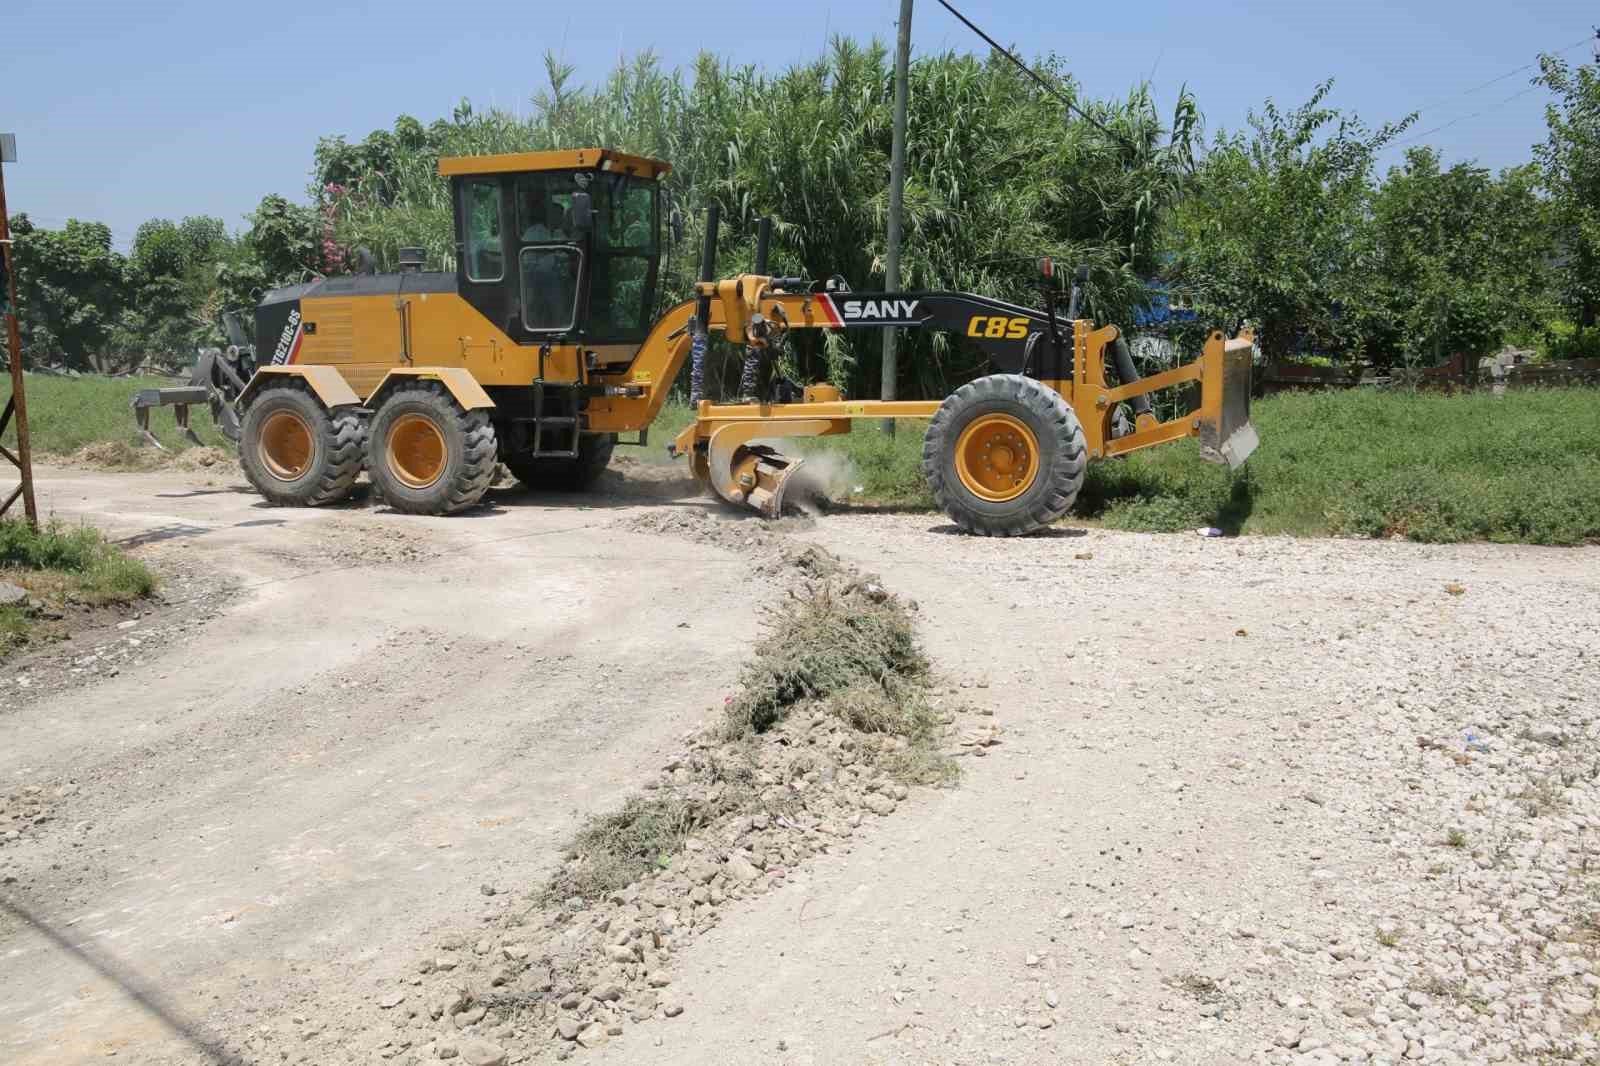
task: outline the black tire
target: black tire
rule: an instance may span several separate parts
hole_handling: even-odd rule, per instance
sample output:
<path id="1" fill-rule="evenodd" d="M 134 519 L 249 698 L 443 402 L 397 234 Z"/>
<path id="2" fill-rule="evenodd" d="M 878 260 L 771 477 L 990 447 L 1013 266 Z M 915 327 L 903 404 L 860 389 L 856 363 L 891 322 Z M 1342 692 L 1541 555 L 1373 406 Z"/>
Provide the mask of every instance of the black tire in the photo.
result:
<path id="1" fill-rule="evenodd" d="M 923 448 L 923 471 L 936 502 L 960 528 L 972 534 L 991 536 L 1013 536 L 1034 532 L 1068 513 L 1082 486 L 1086 465 L 1086 447 L 1079 420 L 1060 394 L 1025 376 L 1001 374 L 978 378 L 947 397 L 929 424 Z M 1015 491 L 1011 499 L 986 498 L 963 481 L 962 470 L 976 476 L 970 461 L 957 458 L 965 432 L 974 427 L 1020 425 L 1015 440 L 1032 436 L 1034 455 L 1028 457 L 1025 443 L 1019 450 L 1032 474 L 994 495 Z"/>
<path id="2" fill-rule="evenodd" d="M 512 456 L 503 460 L 509 471 L 528 488 L 541 491 L 580 492 L 589 489 L 606 469 L 612 457 L 615 445 L 615 434 L 581 434 L 579 444 L 579 456 L 573 459 Z"/>
<path id="3" fill-rule="evenodd" d="M 464 410 L 441 383 L 425 380 L 399 386 L 383 398 L 373 418 L 368 441 L 367 470 L 384 502 L 398 511 L 415 514 L 438 515 L 458 512 L 477 505 L 491 484 L 497 463 L 497 439 L 487 409 Z M 407 443 L 419 439 L 431 447 L 408 449 Z"/>
<path id="4" fill-rule="evenodd" d="M 307 386 L 295 380 L 263 387 L 251 400 L 241 423 L 239 448 L 242 470 L 253 487 L 270 503 L 280 506 L 321 506 L 337 502 L 348 496 L 361 470 L 365 455 L 367 422 L 356 408 L 326 409 Z"/>

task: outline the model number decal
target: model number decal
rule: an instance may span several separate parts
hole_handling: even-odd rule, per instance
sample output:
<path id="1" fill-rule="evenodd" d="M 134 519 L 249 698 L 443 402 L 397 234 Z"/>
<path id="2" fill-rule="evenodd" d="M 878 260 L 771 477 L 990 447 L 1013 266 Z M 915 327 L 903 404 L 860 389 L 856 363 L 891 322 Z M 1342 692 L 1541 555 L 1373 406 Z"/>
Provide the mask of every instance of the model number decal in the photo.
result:
<path id="1" fill-rule="evenodd" d="M 984 316 L 979 315 L 971 318 L 966 332 L 968 336 L 995 339 L 1024 339 L 1028 331 L 1028 319 L 1022 317 Z"/>

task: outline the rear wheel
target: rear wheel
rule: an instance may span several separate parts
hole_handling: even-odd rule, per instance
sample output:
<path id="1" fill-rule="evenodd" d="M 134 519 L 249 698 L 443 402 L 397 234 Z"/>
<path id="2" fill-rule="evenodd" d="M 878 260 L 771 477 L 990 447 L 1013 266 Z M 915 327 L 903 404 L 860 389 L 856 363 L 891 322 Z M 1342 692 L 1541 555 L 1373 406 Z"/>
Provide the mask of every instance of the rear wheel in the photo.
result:
<path id="1" fill-rule="evenodd" d="M 1059 394 L 1036 381 L 1020 375 L 991 375 L 967 384 L 946 399 L 930 423 L 924 440 L 923 470 L 937 503 L 965 531 L 981 535 L 1011 536 L 1033 532 L 1068 513 L 1084 481 L 1086 450 L 1080 425 L 1074 411 Z"/>
<path id="2" fill-rule="evenodd" d="M 579 442 L 579 455 L 575 458 L 553 458 L 509 457 L 503 461 L 514 477 L 530 488 L 537 490 L 573 492 L 588 490 L 608 466 L 614 450 L 615 438 L 614 434 L 581 434 Z"/>
<path id="3" fill-rule="evenodd" d="M 399 386 L 383 400 L 374 417 L 368 444 L 368 470 L 384 501 L 399 511 L 417 514 L 449 514 L 477 505 L 492 481 L 496 461 L 496 436 L 486 410 L 465 411 L 442 385 L 430 380 Z"/>
<path id="4" fill-rule="evenodd" d="M 339 501 L 348 495 L 362 467 L 366 430 L 365 420 L 353 407 L 328 411 L 310 391 L 295 381 L 264 387 L 250 403 L 240 428 L 240 454 L 243 471 L 254 488 L 271 503 L 282 506 L 319 506 Z"/>

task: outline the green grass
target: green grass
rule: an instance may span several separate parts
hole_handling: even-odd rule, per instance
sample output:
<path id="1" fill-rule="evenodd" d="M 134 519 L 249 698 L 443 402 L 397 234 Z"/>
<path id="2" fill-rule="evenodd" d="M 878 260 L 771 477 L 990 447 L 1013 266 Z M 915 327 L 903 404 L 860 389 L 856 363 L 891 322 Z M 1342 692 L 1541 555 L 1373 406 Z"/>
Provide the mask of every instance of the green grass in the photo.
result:
<path id="1" fill-rule="evenodd" d="M 1229 532 L 1307 535 L 1401 536 L 1426 543 L 1483 540 L 1569 545 L 1600 540 L 1600 391 L 1589 389 L 1519 390 L 1497 397 L 1487 393 L 1456 395 L 1362 390 L 1279 395 L 1256 404 L 1252 415 L 1263 443 L 1245 467 L 1236 472 L 1200 461 L 1192 440 L 1092 466 L 1077 512 L 1119 528 L 1170 532 L 1211 524 Z"/>
<path id="2" fill-rule="evenodd" d="M 150 595 L 156 587 L 156 578 L 144 564 L 125 555 L 91 527 L 71 527 L 56 521 L 36 529 L 22 520 L 0 519 L 0 579 L 27 589 L 35 599 L 50 605 L 73 603 L 94 606 L 131 602 Z M 11 651 L 30 640 L 37 626 L 37 612 L 24 605 L 0 607 L 0 654 Z"/>
<path id="3" fill-rule="evenodd" d="M 1236 472 L 1200 460 L 1195 442 L 1186 441 L 1091 465 L 1074 517 L 1115 528 L 1168 533 L 1213 525 L 1229 533 L 1405 537 L 1430 542 L 1481 540 L 1569 545 L 1600 540 L 1600 390 L 1575 388 L 1456 395 L 1363 389 L 1278 395 L 1255 403 L 1252 417 L 1263 443 L 1244 468 Z M 923 422 L 905 421 L 891 439 L 870 422 L 843 436 L 795 442 L 802 454 L 836 452 L 851 461 L 860 499 L 874 504 L 933 507 L 920 470 Z M 681 408 L 663 413 L 685 425 L 689 412 Z"/>
<path id="4" fill-rule="evenodd" d="M 31 442 L 34 453 L 68 455 L 87 445 L 105 443 L 139 445 L 141 441 L 130 405 L 134 393 L 143 388 L 172 387 L 181 383 L 173 379 L 133 377 L 116 378 L 89 376 L 78 377 L 26 374 L 25 382 Z M 151 429 L 167 448 L 176 451 L 190 446 L 177 431 L 171 408 L 152 410 Z M 200 406 L 190 406 L 191 424 L 206 445 L 224 447 L 225 441 L 212 423 L 209 411 Z"/>

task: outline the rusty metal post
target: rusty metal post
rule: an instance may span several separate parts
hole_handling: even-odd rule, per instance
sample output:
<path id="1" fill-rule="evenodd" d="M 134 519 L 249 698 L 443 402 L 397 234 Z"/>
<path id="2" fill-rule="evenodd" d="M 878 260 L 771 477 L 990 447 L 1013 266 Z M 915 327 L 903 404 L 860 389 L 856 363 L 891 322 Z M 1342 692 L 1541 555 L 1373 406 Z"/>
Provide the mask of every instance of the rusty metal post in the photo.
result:
<path id="1" fill-rule="evenodd" d="M 0 505 L 0 517 L 7 512 L 18 496 L 22 497 L 27 520 L 36 527 L 38 519 L 33 480 L 22 362 L 22 349 L 17 315 L 16 272 L 4 188 L 4 159 L 0 159 L 0 253 L 4 258 L 7 279 L 8 303 L 6 317 L 12 394 L 0 423 L 0 435 L 9 417 L 15 417 L 18 443 L 16 455 L 12 455 L 0 444 L 0 451 L 19 468 L 20 484 Z M 14 140 L 7 137 L 7 147 L 13 149 L 5 155 L 14 162 Z"/>

